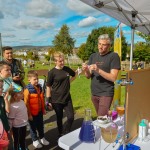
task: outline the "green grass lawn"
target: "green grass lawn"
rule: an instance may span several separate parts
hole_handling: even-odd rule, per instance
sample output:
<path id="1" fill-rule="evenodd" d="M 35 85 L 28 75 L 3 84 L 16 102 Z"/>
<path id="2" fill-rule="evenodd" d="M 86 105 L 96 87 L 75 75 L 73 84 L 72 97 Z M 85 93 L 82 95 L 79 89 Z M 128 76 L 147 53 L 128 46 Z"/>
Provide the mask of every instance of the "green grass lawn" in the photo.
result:
<path id="1" fill-rule="evenodd" d="M 81 75 L 80 79 L 78 76 L 71 84 L 71 94 L 73 101 L 75 111 L 81 115 L 84 115 L 84 112 L 85 108 L 90 108 L 92 111 L 92 116 L 93 118 L 97 117 L 95 109 L 91 100 L 91 96 L 90 83 L 91 80 L 86 78 L 84 75 Z M 121 88 L 121 104 L 124 104 L 125 96 L 125 88 L 123 85 Z M 110 108 L 113 109 L 113 106 Z"/>
<path id="2" fill-rule="evenodd" d="M 84 115 L 84 112 L 85 108 L 90 108 L 92 111 L 92 117 L 94 118 L 96 117 L 96 113 L 91 100 L 90 82 L 90 79 L 88 79 L 82 74 L 79 79 L 78 75 L 77 77 L 71 84 L 71 90 L 70 90 L 73 102 L 74 109 L 76 113 L 80 115 Z M 36 63 L 36 67 L 34 68 L 26 68 L 24 69 L 27 74 L 27 71 L 32 69 L 38 70 L 43 69 L 50 70 L 54 65 L 51 66 L 47 65 L 43 66 L 39 63 Z M 125 87 L 121 87 L 121 103 L 124 103 L 125 95 Z M 75 71 L 77 68 L 77 66 L 73 66 L 72 64 L 71 69 L 72 67 Z M 24 80 L 26 84 L 28 83 L 27 80 L 26 76 Z M 43 76 L 39 76 L 39 78 L 44 78 Z M 122 74 L 125 74 L 125 72 L 122 72 Z"/>

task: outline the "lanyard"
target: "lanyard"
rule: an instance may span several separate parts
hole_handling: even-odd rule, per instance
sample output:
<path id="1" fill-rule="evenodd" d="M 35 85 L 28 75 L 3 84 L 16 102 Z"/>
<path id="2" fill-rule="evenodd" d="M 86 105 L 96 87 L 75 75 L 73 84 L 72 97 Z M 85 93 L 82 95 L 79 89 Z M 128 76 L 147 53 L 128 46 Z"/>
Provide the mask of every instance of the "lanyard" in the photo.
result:
<path id="1" fill-rule="evenodd" d="M 5 83 L 7 83 L 8 85 L 11 85 L 11 82 L 13 82 L 10 80 L 10 78 L 7 78 L 7 80 L 6 79 L 3 79 L 5 81 Z M 7 81 L 7 80 L 9 80 Z M 8 82 L 9 81 L 9 82 Z"/>

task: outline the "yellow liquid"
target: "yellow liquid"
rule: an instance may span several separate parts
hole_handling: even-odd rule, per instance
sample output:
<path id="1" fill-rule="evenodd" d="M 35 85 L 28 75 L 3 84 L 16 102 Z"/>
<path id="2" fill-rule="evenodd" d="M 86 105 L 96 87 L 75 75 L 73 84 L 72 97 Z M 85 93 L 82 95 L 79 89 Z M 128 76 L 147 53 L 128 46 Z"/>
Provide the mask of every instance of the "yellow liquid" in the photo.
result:
<path id="1" fill-rule="evenodd" d="M 110 128 L 106 128 L 108 129 L 101 128 L 101 132 L 102 138 L 103 138 L 105 142 L 110 143 L 112 143 L 116 140 L 118 132 L 116 129 Z"/>
<path id="2" fill-rule="evenodd" d="M 125 108 L 123 107 L 117 107 L 116 109 L 118 113 L 119 116 L 123 116 L 125 112 Z"/>

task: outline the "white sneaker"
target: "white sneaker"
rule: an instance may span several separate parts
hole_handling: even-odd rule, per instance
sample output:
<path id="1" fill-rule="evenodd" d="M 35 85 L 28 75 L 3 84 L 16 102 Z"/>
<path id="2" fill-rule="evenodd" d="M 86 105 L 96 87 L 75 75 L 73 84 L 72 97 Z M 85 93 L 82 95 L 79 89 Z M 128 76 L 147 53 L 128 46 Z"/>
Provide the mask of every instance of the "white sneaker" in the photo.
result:
<path id="1" fill-rule="evenodd" d="M 41 143 L 44 145 L 49 145 L 49 143 L 45 138 L 41 138 L 43 139 L 40 139 Z"/>
<path id="2" fill-rule="evenodd" d="M 36 148 L 42 148 L 42 146 L 38 140 L 34 141 L 33 142 L 33 146 Z"/>

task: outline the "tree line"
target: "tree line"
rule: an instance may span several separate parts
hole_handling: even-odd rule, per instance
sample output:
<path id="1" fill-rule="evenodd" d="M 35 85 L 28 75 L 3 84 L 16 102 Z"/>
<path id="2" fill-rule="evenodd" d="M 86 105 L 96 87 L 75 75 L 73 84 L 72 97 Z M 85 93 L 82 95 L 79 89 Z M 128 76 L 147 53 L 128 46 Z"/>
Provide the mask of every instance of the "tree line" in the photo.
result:
<path id="1" fill-rule="evenodd" d="M 109 34 L 113 42 L 114 40 L 114 32 L 117 29 L 111 26 L 104 26 L 96 29 L 93 29 L 89 35 L 88 36 L 86 42 L 80 45 L 76 54 L 83 62 L 87 61 L 90 55 L 93 53 L 98 51 L 98 39 L 99 35 L 104 34 Z M 73 48 L 74 50 L 76 40 L 73 38 L 71 36 L 69 32 L 70 29 L 69 28 L 66 24 L 64 24 L 54 38 L 54 39 L 52 42 L 52 46 L 48 51 L 48 55 L 45 55 L 45 58 L 48 62 L 50 59 L 54 52 L 59 51 L 63 52 L 65 55 L 69 55 L 73 54 Z M 144 42 L 139 42 L 134 45 L 133 58 L 133 59 L 135 62 L 140 61 L 144 61 L 149 64 L 150 60 L 150 36 L 144 34 L 139 32 L 136 32 L 137 35 L 141 37 L 146 41 Z M 123 31 L 121 35 L 122 47 L 122 61 L 126 60 L 127 58 L 127 53 L 129 56 L 130 51 L 130 47 L 126 40 L 125 35 L 124 37 Z M 28 54 L 27 55 L 28 59 L 37 60 L 39 60 L 38 54 L 30 51 L 26 53 Z M 111 50 L 112 52 L 114 48 L 114 44 L 112 41 Z M 27 59 L 23 56 L 22 55 L 23 59 Z"/>
<path id="2" fill-rule="evenodd" d="M 78 47 L 77 55 L 83 62 L 87 61 L 90 55 L 93 53 L 98 51 L 98 46 L 97 48 L 98 43 L 98 39 L 99 35 L 104 34 L 109 34 L 113 42 L 114 40 L 114 33 L 116 29 L 115 27 L 110 26 L 108 27 L 104 26 L 96 29 L 93 29 L 90 34 L 89 34 L 85 43 L 81 44 L 79 48 Z M 52 42 L 53 44 L 53 48 L 51 48 L 49 52 L 49 56 L 45 56 L 48 57 L 51 55 L 56 51 L 60 51 L 68 55 L 73 54 L 73 50 L 75 43 L 75 39 L 73 39 L 70 35 L 69 31 L 69 27 L 65 24 L 66 25 L 63 25 L 58 33 Z M 150 36 L 145 35 L 139 32 L 136 32 L 136 35 L 137 34 L 144 39 L 145 39 L 145 42 L 140 42 L 136 43 L 134 48 L 133 55 L 133 60 L 137 62 L 138 61 L 144 61 L 148 63 L 150 62 Z M 127 59 L 127 53 L 129 56 L 130 51 L 130 47 L 126 40 L 125 35 L 124 37 L 123 31 L 121 35 L 122 47 L 122 59 L 123 61 Z M 114 44 L 112 41 L 111 50 L 112 52 L 113 50 Z"/>

